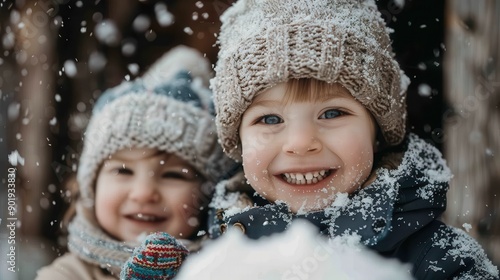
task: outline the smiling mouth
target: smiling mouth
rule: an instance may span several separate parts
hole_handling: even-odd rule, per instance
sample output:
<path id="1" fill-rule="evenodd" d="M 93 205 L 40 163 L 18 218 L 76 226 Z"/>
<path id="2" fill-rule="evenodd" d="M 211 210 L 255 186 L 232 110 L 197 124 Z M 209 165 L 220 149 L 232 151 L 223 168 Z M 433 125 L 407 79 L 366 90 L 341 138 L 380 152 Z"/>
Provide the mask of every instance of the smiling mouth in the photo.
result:
<path id="1" fill-rule="evenodd" d="M 165 221 L 166 219 L 167 218 L 148 214 L 139 213 L 136 214 L 128 215 L 127 218 L 137 221 L 141 222 L 156 223 Z"/>
<path id="2" fill-rule="evenodd" d="M 323 170 L 311 172 L 303 173 L 284 173 L 281 175 L 283 180 L 290 184 L 301 185 L 315 184 L 323 180 L 327 177 L 332 173 L 332 172 L 331 168 L 327 170 Z"/>

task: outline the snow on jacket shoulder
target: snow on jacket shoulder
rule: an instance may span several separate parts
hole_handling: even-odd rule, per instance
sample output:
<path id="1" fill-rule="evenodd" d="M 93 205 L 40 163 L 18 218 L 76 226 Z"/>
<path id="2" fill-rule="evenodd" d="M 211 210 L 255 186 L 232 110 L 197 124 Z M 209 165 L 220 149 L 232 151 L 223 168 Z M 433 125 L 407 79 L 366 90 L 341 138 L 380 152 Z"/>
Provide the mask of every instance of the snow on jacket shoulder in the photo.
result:
<path id="1" fill-rule="evenodd" d="M 448 226 L 438 221 L 434 221 L 403 242 L 396 252 L 397 257 L 404 262 L 413 264 L 413 273 L 416 279 L 457 279 L 461 280 L 472 279 L 498 279 L 498 270 L 489 260 L 480 245 L 470 236 L 462 230 Z"/>

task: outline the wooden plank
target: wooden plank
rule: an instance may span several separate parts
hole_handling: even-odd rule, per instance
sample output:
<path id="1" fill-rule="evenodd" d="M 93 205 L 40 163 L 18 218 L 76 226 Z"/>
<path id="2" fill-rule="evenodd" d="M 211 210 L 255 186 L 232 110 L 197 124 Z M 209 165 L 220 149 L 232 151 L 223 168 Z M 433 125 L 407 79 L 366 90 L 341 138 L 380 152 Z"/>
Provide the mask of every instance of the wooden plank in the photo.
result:
<path id="1" fill-rule="evenodd" d="M 467 0 L 448 0 L 446 11 L 446 54 L 444 60 L 444 85 L 446 102 L 451 106 L 444 114 L 444 152 L 454 176 L 448 195 L 448 208 L 445 214 L 445 221 L 459 228 L 472 226 L 469 233 L 481 243 L 490 257 L 496 264 L 500 264 L 500 117 L 500 39 L 499 35 L 500 21 L 500 1 L 490 0 L 471 1 Z"/>

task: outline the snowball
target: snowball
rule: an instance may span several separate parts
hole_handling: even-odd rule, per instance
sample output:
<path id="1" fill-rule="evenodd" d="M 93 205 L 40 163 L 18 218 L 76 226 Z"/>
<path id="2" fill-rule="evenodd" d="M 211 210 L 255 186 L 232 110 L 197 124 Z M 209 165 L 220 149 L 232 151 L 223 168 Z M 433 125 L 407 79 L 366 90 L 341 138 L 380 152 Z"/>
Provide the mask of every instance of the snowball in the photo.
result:
<path id="1" fill-rule="evenodd" d="M 268 280 L 289 279 L 370 279 L 399 280 L 412 279 L 409 273 L 410 266 L 393 259 L 386 259 L 356 243 L 356 245 L 349 244 L 350 240 L 337 240 L 337 242 L 330 242 L 323 236 L 317 234 L 317 229 L 307 221 L 296 220 L 286 232 L 257 240 L 251 240 L 236 230 L 228 229 L 227 233 L 211 243 L 208 243 L 200 253 L 187 258 L 176 278 L 177 280 L 196 279 L 218 279 L 222 280 L 231 279 L 264 279 Z"/>

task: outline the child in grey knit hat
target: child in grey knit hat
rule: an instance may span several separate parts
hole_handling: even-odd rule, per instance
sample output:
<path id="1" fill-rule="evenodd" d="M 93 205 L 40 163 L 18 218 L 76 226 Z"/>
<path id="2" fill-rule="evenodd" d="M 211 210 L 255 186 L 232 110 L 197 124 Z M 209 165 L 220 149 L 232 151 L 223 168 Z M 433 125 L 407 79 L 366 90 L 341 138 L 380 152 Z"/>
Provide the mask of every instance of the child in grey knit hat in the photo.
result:
<path id="1" fill-rule="evenodd" d="M 440 152 L 422 139 L 406 130 L 406 90 L 409 82 L 394 57 L 387 28 L 373 0 L 272 0 L 239 0 L 221 16 L 222 25 L 218 40 L 220 48 L 215 77 L 210 81 L 215 100 L 217 129 L 224 153 L 243 164 L 243 172 L 218 184 L 212 203 L 210 234 L 215 239 L 229 228 L 239 229 L 253 239 L 283 231 L 296 219 L 306 219 L 315 225 L 321 233 L 331 237 L 356 235 L 364 245 L 384 256 L 411 264 L 411 273 L 417 279 L 498 279 L 498 270 L 488 259 L 480 245 L 463 231 L 446 225 L 438 219 L 446 208 L 446 192 L 452 175 Z"/>
<path id="2" fill-rule="evenodd" d="M 224 154 L 218 142 L 214 121 L 214 112 L 207 80 L 211 77 L 210 63 L 198 52 L 188 47 L 180 46 L 171 50 L 158 60 L 142 77 L 107 90 L 96 102 L 90 122 L 85 132 L 84 147 L 80 159 L 77 174 L 79 196 L 76 205 L 76 214 L 69 224 L 68 253 L 55 260 L 51 265 L 40 270 L 36 279 L 117 279 L 124 264 L 145 236 L 153 232 L 167 232 L 162 237 L 165 241 L 159 251 L 169 255 L 169 261 L 162 264 L 170 267 L 169 273 L 174 273 L 189 250 L 196 250 L 204 236 L 207 205 L 215 184 L 234 163 Z"/>

